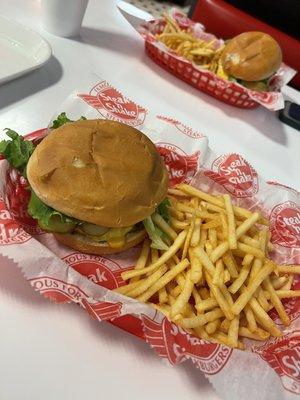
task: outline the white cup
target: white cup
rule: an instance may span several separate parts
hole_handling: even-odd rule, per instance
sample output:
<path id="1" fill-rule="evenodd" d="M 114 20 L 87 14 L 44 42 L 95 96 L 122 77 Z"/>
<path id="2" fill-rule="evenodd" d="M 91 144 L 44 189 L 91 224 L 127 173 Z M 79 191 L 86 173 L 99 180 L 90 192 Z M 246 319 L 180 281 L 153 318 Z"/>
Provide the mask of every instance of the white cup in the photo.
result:
<path id="1" fill-rule="evenodd" d="M 81 27 L 82 22 L 88 2 L 88 0 L 41 0 L 42 14 L 42 22 L 43 28 L 49 32 L 58 36 L 65 37 L 72 37 L 78 35 Z"/>

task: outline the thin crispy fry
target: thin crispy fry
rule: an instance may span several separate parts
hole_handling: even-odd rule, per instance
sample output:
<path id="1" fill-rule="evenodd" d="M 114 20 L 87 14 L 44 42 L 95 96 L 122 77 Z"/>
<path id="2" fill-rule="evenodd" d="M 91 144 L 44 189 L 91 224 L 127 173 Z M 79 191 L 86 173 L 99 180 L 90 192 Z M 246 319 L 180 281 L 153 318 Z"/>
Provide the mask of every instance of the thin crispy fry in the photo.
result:
<path id="1" fill-rule="evenodd" d="M 188 205 L 184 204 L 181 202 L 177 202 L 176 204 L 176 208 L 180 211 L 186 212 L 192 214 L 195 212 L 196 216 L 197 217 L 207 219 L 215 220 L 219 217 L 216 214 L 210 213 L 206 211 L 196 210 L 195 210 L 191 207 Z"/>
<path id="2" fill-rule="evenodd" d="M 188 222 L 180 221 L 176 219 L 171 217 L 170 219 L 170 223 L 171 227 L 177 230 L 180 230 L 188 228 L 189 224 Z"/>
<path id="3" fill-rule="evenodd" d="M 224 270 L 223 275 L 223 279 L 225 284 L 231 280 L 231 277 L 228 270 Z"/>
<path id="4" fill-rule="evenodd" d="M 194 285 L 193 291 L 192 289 L 192 294 L 195 302 L 195 306 L 202 301 L 201 297 L 196 287 Z"/>
<path id="5" fill-rule="evenodd" d="M 167 251 L 164 252 L 155 263 L 152 264 L 148 267 L 142 269 L 129 271 L 122 273 L 122 278 L 125 280 L 129 279 L 129 278 L 142 275 L 146 273 L 154 271 L 157 268 L 167 262 L 170 258 L 176 254 L 176 253 L 181 247 L 184 242 L 186 236 L 186 232 L 182 230 L 176 238 L 174 242 Z"/>
<path id="6" fill-rule="evenodd" d="M 200 238 L 199 247 L 203 249 L 204 248 L 207 237 L 207 232 L 209 231 L 205 230 L 201 230 Z"/>
<path id="7" fill-rule="evenodd" d="M 217 307 L 218 306 L 218 302 L 213 298 L 209 297 L 211 298 L 207 298 L 196 304 L 195 308 L 199 313 L 203 313 L 205 311 L 211 310 Z"/>
<path id="8" fill-rule="evenodd" d="M 249 265 L 244 265 L 240 271 L 237 278 L 234 281 L 229 287 L 229 292 L 233 294 L 237 293 L 246 280 L 249 274 L 250 269 L 250 265 L 248 264 Z"/>
<path id="9" fill-rule="evenodd" d="M 208 335 L 211 335 L 215 333 L 218 329 L 221 323 L 221 321 L 220 319 L 216 319 L 215 321 L 210 322 L 205 325 L 205 329 Z"/>
<path id="10" fill-rule="evenodd" d="M 285 298 L 300 297 L 300 290 L 276 290 L 277 297 L 278 296 L 281 300 L 281 298 Z"/>
<path id="11" fill-rule="evenodd" d="M 220 213 L 223 213 L 223 215 L 225 218 L 226 219 L 224 212 L 224 209 L 223 208 L 207 202 L 205 201 L 201 201 L 201 205 L 206 207 L 206 209 L 212 211 Z"/>
<path id="12" fill-rule="evenodd" d="M 204 246 L 206 253 L 208 256 L 209 257 L 213 250 L 213 246 L 211 244 L 209 240 L 208 239 L 205 243 L 205 246 Z"/>
<path id="13" fill-rule="evenodd" d="M 167 303 L 168 299 L 168 295 L 165 287 L 161 288 L 163 289 L 160 289 L 158 293 L 159 297 L 159 302 L 160 304 L 164 304 Z"/>
<path id="14" fill-rule="evenodd" d="M 223 275 L 224 271 L 224 267 L 222 259 L 219 259 L 216 263 L 215 274 L 214 272 L 213 280 L 213 284 L 219 287 L 222 283 L 223 285 L 223 280 L 224 276 Z"/>
<path id="15" fill-rule="evenodd" d="M 173 240 L 175 240 L 177 236 L 177 234 L 169 225 L 161 216 L 160 214 L 156 213 L 155 212 L 152 216 L 152 218 L 156 225 L 168 236 Z"/>
<path id="16" fill-rule="evenodd" d="M 118 288 L 113 289 L 113 291 L 121 294 L 125 295 L 130 291 L 140 284 L 142 281 L 143 280 L 139 280 L 125 285 Z"/>
<path id="17" fill-rule="evenodd" d="M 224 203 L 222 198 L 218 198 L 215 196 L 208 194 L 197 189 L 189 185 L 185 184 L 178 184 L 176 188 L 194 197 L 198 197 L 199 199 L 203 200 L 208 203 L 213 204 L 222 208 L 224 208 Z"/>
<path id="18" fill-rule="evenodd" d="M 300 274 L 300 265 L 277 265 L 276 269 L 278 273 L 298 274 Z"/>
<path id="19" fill-rule="evenodd" d="M 281 288 L 281 290 L 290 290 L 292 288 L 294 277 L 294 275 L 290 275 L 287 280 L 287 281 Z"/>
<path id="20" fill-rule="evenodd" d="M 228 251 L 229 247 L 229 245 L 227 241 L 223 241 L 225 242 L 220 243 L 213 251 L 210 255 L 210 260 L 211 258 L 212 263 L 214 263 L 220 258 Z"/>
<path id="21" fill-rule="evenodd" d="M 194 228 L 195 222 L 195 215 L 192 219 L 189 229 L 188 229 L 184 244 L 183 250 L 182 252 L 182 256 L 181 258 L 182 260 L 187 257 L 186 256 L 188 252 L 188 249 L 190 245 L 190 243 L 192 236 Z"/>
<path id="22" fill-rule="evenodd" d="M 173 317 L 178 314 L 181 313 L 185 305 L 188 301 L 192 293 L 192 292 L 194 285 L 190 278 L 190 271 L 186 274 L 186 278 L 183 290 L 177 298 L 171 309 L 171 317 Z"/>
<path id="23" fill-rule="evenodd" d="M 135 266 L 135 270 L 143 269 L 146 265 L 148 259 L 150 248 L 150 240 L 148 240 L 146 239 L 143 243 L 142 250 L 138 259 Z M 131 283 L 138 281 L 139 278 L 137 277 L 133 278 L 132 277 Z"/>
<path id="24" fill-rule="evenodd" d="M 264 259 L 265 257 L 265 255 L 263 251 L 254 247 L 250 246 L 240 242 L 239 241 L 236 248 L 245 254 L 250 254 L 260 259 Z"/>
<path id="25" fill-rule="evenodd" d="M 216 339 L 217 342 L 220 342 L 224 344 L 225 345 L 230 347 L 230 343 L 227 335 L 222 332 L 217 332 L 210 338 L 212 339 Z M 244 344 L 240 341 L 238 341 L 237 346 L 238 349 L 243 350 L 245 349 Z"/>
<path id="26" fill-rule="evenodd" d="M 201 229 L 204 230 L 208 230 L 212 228 L 216 228 L 220 226 L 221 226 L 221 222 L 217 220 L 213 220 L 202 224 Z"/>
<path id="27" fill-rule="evenodd" d="M 183 273 L 179 273 L 181 274 L 178 274 L 175 278 L 176 281 L 181 288 L 182 289 L 184 288 L 185 282 L 185 277 Z"/>
<path id="28" fill-rule="evenodd" d="M 258 240 L 254 239 L 251 237 L 246 235 L 242 235 L 239 240 L 245 244 L 249 245 L 253 247 L 260 248 L 260 242 Z"/>
<path id="29" fill-rule="evenodd" d="M 254 259 L 254 256 L 250 254 L 246 254 L 243 259 L 242 264 L 244 266 L 249 266 L 249 268 L 251 264 Z"/>
<path id="30" fill-rule="evenodd" d="M 262 267 L 262 260 L 257 258 L 255 258 L 251 269 L 250 275 L 250 279 L 249 283 L 253 280 L 259 271 Z"/>
<path id="31" fill-rule="evenodd" d="M 244 337 L 255 340 L 263 341 L 268 339 L 270 337 L 270 333 L 260 328 L 257 328 L 255 332 L 251 332 L 248 328 L 244 327 L 240 327 L 239 330 L 239 336 Z"/>
<path id="32" fill-rule="evenodd" d="M 206 253 L 201 247 L 198 246 L 194 248 L 194 255 L 198 257 L 199 258 L 202 265 L 208 272 L 212 277 L 214 276 L 215 272 L 215 268 L 213 264 L 210 259 Z"/>
<path id="33" fill-rule="evenodd" d="M 145 292 L 137 298 L 139 301 L 146 302 L 149 298 L 163 287 L 168 283 L 178 274 L 186 269 L 189 264 L 189 260 L 185 259 L 178 264 L 173 268 L 167 272 L 157 281 Z"/>
<path id="34" fill-rule="evenodd" d="M 279 298 L 277 293 L 273 287 L 272 285 L 269 277 L 267 277 L 264 281 L 262 285 L 264 289 L 268 291 L 270 295 L 270 298 L 271 302 L 275 308 L 281 320 L 285 326 L 289 326 L 290 324 L 290 320 Z"/>
<path id="35" fill-rule="evenodd" d="M 230 274 L 231 278 L 235 279 L 239 276 L 236 263 L 230 252 L 226 252 L 222 258 L 222 259 Z"/>
<path id="36" fill-rule="evenodd" d="M 225 207 L 227 214 L 228 237 L 229 248 L 232 249 L 236 249 L 237 247 L 237 242 L 235 224 L 235 218 L 230 196 L 228 194 L 224 194 L 223 196 Z"/>
<path id="37" fill-rule="evenodd" d="M 137 286 L 127 293 L 126 295 L 133 298 L 137 297 L 143 293 L 149 288 L 156 282 L 157 282 L 160 277 L 167 271 L 167 267 L 165 266 L 160 266 L 158 270 L 142 281 L 141 281 L 140 285 Z"/>
<path id="38" fill-rule="evenodd" d="M 220 289 L 217 286 L 213 285 L 212 280 L 209 275 L 210 274 L 206 273 L 206 279 L 210 288 L 211 291 L 219 306 L 227 319 L 231 320 L 235 317 L 234 316 L 233 312 L 231 311 L 228 303 Z"/>
<path id="39" fill-rule="evenodd" d="M 194 255 L 193 249 L 190 249 L 189 252 L 189 257 L 191 265 L 191 278 L 192 282 L 196 283 L 200 282 L 200 281 L 202 277 L 202 265 L 200 259 Z"/>
<path id="40" fill-rule="evenodd" d="M 247 304 L 244 309 L 244 313 L 247 321 L 249 330 L 253 333 L 256 331 L 257 327 L 256 319 L 255 318 L 252 308 Z"/>
<path id="41" fill-rule="evenodd" d="M 225 237 L 229 236 L 228 235 L 228 226 L 227 219 L 225 214 L 222 209 L 220 216 L 221 223 L 223 235 Z"/>
<path id="42" fill-rule="evenodd" d="M 232 297 L 229 291 L 228 290 L 227 286 L 225 284 L 221 284 L 220 286 L 220 290 L 228 304 L 229 304 L 230 308 L 234 303 Z"/>
<path id="43" fill-rule="evenodd" d="M 282 336 L 281 332 L 276 326 L 274 322 L 269 316 L 263 309 L 255 298 L 252 298 L 249 302 L 251 308 L 254 313 L 257 320 L 262 327 L 266 330 L 271 333 L 272 336 L 276 337 L 280 337 Z"/>
<path id="44" fill-rule="evenodd" d="M 202 221 L 201 218 L 197 217 L 195 219 L 194 227 L 191 239 L 191 243 L 190 241 L 192 247 L 196 247 L 199 244 L 201 231 L 201 225 Z"/>
<path id="45" fill-rule="evenodd" d="M 235 317 L 230 321 L 230 325 L 228 331 L 228 337 L 229 345 L 232 347 L 236 347 L 238 346 L 238 342 L 239 324 L 239 315 Z"/>
<path id="46" fill-rule="evenodd" d="M 217 232 L 215 228 L 210 228 L 208 232 L 208 234 L 209 240 L 211 244 L 213 249 L 217 247 Z"/>
<path id="47" fill-rule="evenodd" d="M 168 188 L 168 194 L 171 195 L 179 197 L 187 197 L 188 195 L 180 190 L 178 189 L 172 188 Z"/>
<path id="48" fill-rule="evenodd" d="M 270 333 L 260 328 L 256 328 L 255 332 L 249 331 L 251 330 L 246 327 L 239 326 L 238 335 L 242 337 L 244 337 L 255 340 L 259 340 L 260 341 L 268 339 L 270 337 Z M 226 320 L 225 319 L 222 323 L 220 328 L 223 332 L 228 333 L 230 321 Z"/>
<path id="49" fill-rule="evenodd" d="M 283 287 L 289 278 L 288 275 L 283 275 L 285 276 L 275 277 L 271 278 L 271 283 L 275 290 L 277 290 Z"/>
<path id="50" fill-rule="evenodd" d="M 258 292 L 257 296 L 256 296 L 259 303 L 263 309 L 267 312 L 268 312 L 270 308 L 270 303 L 269 305 L 268 299 L 265 294 L 264 290 L 260 287 L 257 291 Z"/>
<path id="51" fill-rule="evenodd" d="M 235 315 L 238 315 L 249 301 L 253 295 L 256 290 L 267 276 L 272 272 L 274 268 L 274 264 L 270 262 L 266 262 L 266 263 L 263 268 L 259 271 L 254 280 L 248 286 L 245 291 L 241 294 L 235 302 L 231 310 Z"/>
<path id="52" fill-rule="evenodd" d="M 184 318 L 181 322 L 182 327 L 187 328 L 193 328 L 205 325 L 206 324 L 219 318 L 224 316 L 224 315 L 223 311 L 219 308 L 217 308 L 204 314 L 193 317 L 188 318 Z"/>
<path id="53" fill-rule="evenodd" d="M 177 298 L 181 292 L 182 290 L 181 286 L 179 285 L 178 285 L 175 287 L 171 290 L 170 289 L 170 294 L 175 298 Z"/>

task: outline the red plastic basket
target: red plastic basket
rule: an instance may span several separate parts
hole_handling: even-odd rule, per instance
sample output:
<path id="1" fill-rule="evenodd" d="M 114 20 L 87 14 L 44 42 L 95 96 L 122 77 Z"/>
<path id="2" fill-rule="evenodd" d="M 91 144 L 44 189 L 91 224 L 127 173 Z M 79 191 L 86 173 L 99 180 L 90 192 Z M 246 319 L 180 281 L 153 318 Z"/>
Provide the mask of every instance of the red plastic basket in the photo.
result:
<path id="1" fill-rule="evenodd" d="M 163 68 L 192 86 L 230 105 L 241 108 L 248 109 L 258 108 L 259 104 L 249 97 L 246 90 L 232 82 L 226 82 L 226 86 L 221 78 L 215 77 L 212 79 L 209 73 L 195 68 L 190 62 L 186 62 L 179 60 L 171 55 L 159 49 L 152 42 L 145 40 L 145 46 L 146 54 L 154 61 Z"/>

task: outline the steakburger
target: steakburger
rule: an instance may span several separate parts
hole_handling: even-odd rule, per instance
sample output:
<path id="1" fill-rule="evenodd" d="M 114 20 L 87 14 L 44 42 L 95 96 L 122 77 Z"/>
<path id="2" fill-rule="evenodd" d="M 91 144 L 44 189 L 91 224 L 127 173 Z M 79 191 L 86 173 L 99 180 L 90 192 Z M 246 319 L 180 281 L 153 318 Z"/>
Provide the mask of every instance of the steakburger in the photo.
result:
<path id="1" fill-rule="evenodd" d="M 228 41 L 221 55 L 220 64 L 225 73 L 231 80 L 235 80 L 252 90 L 264 91 L 268 89 L 268 82 L 269 78 L 276 73 L 282 62 L 282 53 L 279 45 L 271 36 L 265 33 L 253 31 L 255 32 L 246 32 L 239 35 Z"/>
<path id="2" fill-rule="evenodd" d="M 123 251 L 142 241 L 148 233 L 153 242 L 153 246 L 162 249 L 166 247 L 151 219 L 151 215 L 158 211 L 167 194 L 168 174 L 162 158 L 149 138 L 133 127 L 117 122 L 106 120 L 82 120 L 75 122 L 69 122 L 50 132 L 31 152 L 26 168 L 26 172 L 31 192 L 31 196 L 28 207 L 29 214 L 38 221 L 39 226 L 44 230 L 53 233 L 58 241 L 79 251 L 96 254 L 105 254 Z M 19 137 L 12 140 L 18 140 L 26 144 L 23 138 Z M 7 156 L 7 150 L 1 152 Z"/>

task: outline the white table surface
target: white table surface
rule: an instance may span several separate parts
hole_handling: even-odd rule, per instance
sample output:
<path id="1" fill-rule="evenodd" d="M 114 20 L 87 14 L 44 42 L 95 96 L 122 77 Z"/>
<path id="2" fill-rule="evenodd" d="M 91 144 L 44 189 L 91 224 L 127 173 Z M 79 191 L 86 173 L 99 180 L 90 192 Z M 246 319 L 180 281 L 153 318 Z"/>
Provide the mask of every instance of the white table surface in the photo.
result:
<path id="1" fill-rule="evenodd" d="M 217 152 L 238 152 L 244 155 L 266 179 L 273 180 L 299 188 L 299 166 L 300 133 L 282 124 L 275 115 L 261 108 L 257 110 L 241 110 L 225 105 L 204 94 L 200 93 L 167 73 L 154 64 L 144 53 L 143 42 L 118 12 L 112 0 L 90 0 L 82 28 L 81 37 L 73 40 L 55 37 L 43 31 L 40 26 L 40 0 L 0 0 L 0 14 L 10 17 L 41 32 L 53 47 L 53 57 L 43 68 L 0 87 L 0 130 L 9 127 L 24 134 L 47 125 L 58 104 L 72 91 L 88 72 L 95 72 L 119 88 L 129 97 L 141 104 L 163 114 L 173 116 L 200 130 L 209 137 L 211 147 Z M 140 340 L 106 323 L 100 325 L 75 306 L 51 304 L 32 291 L 17 269 L 0 257 L 0 319 L 1 323 L 0 358 L 0 400 L 28 399 L 63 400 L 118 398 L 123 400 L 148 399 L 220 399 L 206 378 L 198 371 L 188 364 L 173 368 L 162 363 L 149 347 Z"/>

